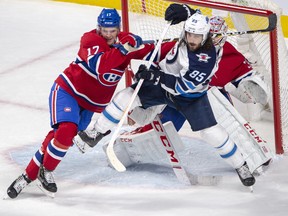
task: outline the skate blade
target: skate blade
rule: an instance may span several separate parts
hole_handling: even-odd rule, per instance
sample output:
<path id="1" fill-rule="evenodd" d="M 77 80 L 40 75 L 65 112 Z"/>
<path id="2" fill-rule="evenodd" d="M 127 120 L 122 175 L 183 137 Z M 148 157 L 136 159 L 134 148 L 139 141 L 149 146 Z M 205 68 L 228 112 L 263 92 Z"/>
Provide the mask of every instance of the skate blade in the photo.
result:
<path id="1" fill-rule="evenodd" d="M 36 181 L 38 187 L 39 187 L 42 192 L 47 196 L 51 198 L 55 198 L 55 193 L 48 191 L 42 186 L 41 182 L 37 179 L 37 183 Z"/>
<path id="2" fill-rule="evenodd" d="M 3 200 L 12 199 L 7 195 L 9 194 L 4 194 L 3 199 Z"/>
<path id="3" fill-rule="evenodd" d="M 252 194 L 254 191 L 254 190 L 253 186 L 249 186 L 249 189 Z"/>

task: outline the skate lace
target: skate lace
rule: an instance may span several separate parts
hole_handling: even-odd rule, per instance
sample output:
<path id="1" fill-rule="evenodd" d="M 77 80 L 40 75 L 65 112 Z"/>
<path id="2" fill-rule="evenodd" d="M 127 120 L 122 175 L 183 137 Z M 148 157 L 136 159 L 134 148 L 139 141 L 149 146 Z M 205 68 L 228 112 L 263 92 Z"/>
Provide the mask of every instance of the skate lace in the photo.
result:
<path id="1" fill-rule="evenodd" d="M 22 175 L 18 177 L 14 186 L 14 187 L 18 193 L 28 185 L 28 184 L 23 175 Z"/>
<path id="2" fill-rule="evenodd" d="M 241 166 L 241 167 L 237 169 L 238 174 L 240 175 L 242 179 L 246 179 L 247 178 L 252 177 L 252 174 L 251 174 L 247 165 L 245 165 Z"/>
<path id="3" fill-rule="evenodd" d="M 44 170 L 44 177 L 48 184 L 49 183 L 50 184 L 51 183 L 55 183 L 54 176 L 53 172 L 51 171 Z"/>
<path id="4" fill-rule="evenodd" d="M 98 134 L 98 133 L 94 128 L 91 130 L 86 130 L 85 133 L 86 133 L 88 137 L 95 139 Z"/>

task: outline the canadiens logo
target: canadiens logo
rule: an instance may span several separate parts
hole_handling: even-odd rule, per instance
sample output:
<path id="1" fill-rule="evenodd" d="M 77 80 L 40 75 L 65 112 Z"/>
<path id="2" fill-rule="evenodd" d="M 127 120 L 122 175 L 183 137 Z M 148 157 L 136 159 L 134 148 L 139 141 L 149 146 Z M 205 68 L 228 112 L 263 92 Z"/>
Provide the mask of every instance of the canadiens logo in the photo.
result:
<path id="1" fill-rule="evenodd" d="M 169 63 L 171 64 L 175 62 L 177 58 L 178 54 L 178 48 L 174 46 L 167 56 L 166 61 L 169 65 Z"/>
<path id="2" fill-rule="evenodd" d="M 174 46 L 170 52 L 171 55 L 174 56 L 176 52 L 176 47 Z"/>
<path id="3" fill-rule="evenodd" d="M 197 54 L 195 55 L 199 58 L 198 61 L 201 62 L 206 62 L 206 64 L 211 57 L 204 53 L 199 53 L 201 54 Z"/>
<path id="4" fill-rule="evenodd" d="M 72 108 L 70 107 L 65 107 L 64 110 L 64 112 L 71 112 Z"/>
<path id="5" fill-rule="evenodd" d="M 100 74 L 98 78 L 99 78 L 99 80 L 103 85 L 108 86 L 113 86 L 117 85 L 117 84 L 120 80 L 123 74 L 123 71 L 112 69 L 112 70 L 106 73 L 102 74 Z"/>

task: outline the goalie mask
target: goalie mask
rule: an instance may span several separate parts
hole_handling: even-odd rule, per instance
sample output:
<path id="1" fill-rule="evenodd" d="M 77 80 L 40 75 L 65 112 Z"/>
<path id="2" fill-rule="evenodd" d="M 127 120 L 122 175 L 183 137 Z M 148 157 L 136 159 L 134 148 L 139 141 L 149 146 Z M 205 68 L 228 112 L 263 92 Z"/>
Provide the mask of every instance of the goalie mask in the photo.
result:
<path id="1" fill-rule="evenodd" d="M 99 16 L 98 17 L 97 22 L 98 20 L 98 25 L 99 27 L 103 27 L 107 28 L 114 27 L 120 28 L 121 20 L 121 18 L 118 13 L 116 9 L 106 9 L 104 8 L 101 12 Z"/>
<path id="2" fill-rule="evenodd" d="M 198 34 L 203 36 L 201 44 L 203 46 L 205 43 L 209 35 L 210 27 L 209 18 L 206 16 L 201 14 L 201 13 L 199 10 L 187 19 L 184 25 L 184 31 L 182 34 L 183 39 L 186 41 L 186 35 L 185 33 L 187 32 L 195 34 Z"/>
<path id="3" fill-rule="evenodd" d="M 219 34 L 226 33 L 228 28 L 228 27 L 225 21 L 222 17 L 218 16 L 214 16 L 210 18 L 210 23 L 211 27 L 210 32 L 212 35 L 213 44 L 216 46 L 223 46 L 227 38 L 227 36 L 220 35 L 216 35 Z"/>

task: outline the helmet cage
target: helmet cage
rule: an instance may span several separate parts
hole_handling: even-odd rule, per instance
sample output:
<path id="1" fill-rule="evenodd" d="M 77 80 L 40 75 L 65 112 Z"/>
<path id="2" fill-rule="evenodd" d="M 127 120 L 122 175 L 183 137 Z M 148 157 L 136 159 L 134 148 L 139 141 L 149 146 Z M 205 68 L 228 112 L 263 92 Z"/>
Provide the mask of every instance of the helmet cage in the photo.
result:
<path id="1" fill-rule="evenodd" d="M 227 38 L 227 36 L 219 35 L 220 34 L 226 33 L 228 29 L 228 27 L 225 21 L 222 17 L 218 16 L 214 16 L 210 18 L 210 23 L 211 27 L 210 32 L 212 35 L 212 37 L 214 45 L 223 45 L 225 42 Z"/>

